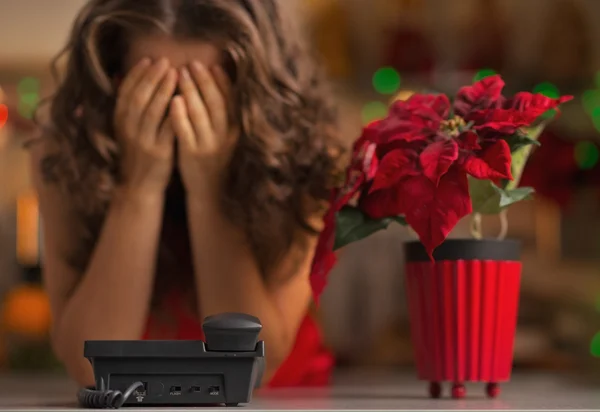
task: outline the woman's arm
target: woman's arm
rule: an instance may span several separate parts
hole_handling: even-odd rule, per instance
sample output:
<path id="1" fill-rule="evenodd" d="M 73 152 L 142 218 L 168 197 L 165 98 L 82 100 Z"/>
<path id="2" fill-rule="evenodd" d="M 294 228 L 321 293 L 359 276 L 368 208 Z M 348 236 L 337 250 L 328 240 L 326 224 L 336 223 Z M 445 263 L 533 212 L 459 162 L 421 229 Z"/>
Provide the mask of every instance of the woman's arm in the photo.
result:
<path id="1" fill-rule="evenodd" d="M 202 316 L 225 312 L 239 312 L 251 314 L 259 318 L 264 326 L 261 337 L 265 342 L 268 351 L 265 380 L 270 378 L 289 354 L 294 343 L 299 326 L 306 315 L 311 298 L 309 276 L 317 238 L 308 234 L 294 246 L 273 272 L 267 275 L 272 282 L 265 282 L 260 272 L 245 235 L 239 228 L 233 226 L 223 215 L 213 197 L 207 197 L 205 201 L 191 199 L 188 205 L 191 237 L 194 260 L 199 310 Z"/>
<path id="2" fill-rule="evenodd" d="M 64 259 L 77 248 L 77 228 L 72 225 L 73 218 L 68 214 L 69 206 L 64 203 L 56 189 L 43 183 L 35 160 L 34 173 L 44 227 L 44 279 L 51 303 L 53 319 L 52 342 L 57 356 L 65 365 L 70 376 L 80 384 L 86 386 L 94 384 L 91 365 L 83 356 L 83 345 L 86 340 L 135 340 L 141 338 L 146 323 L 153 286 L 154 265 L 162 215 L 163 199 L 159 196 L 151 196 L 131 191 L 122 191 L 114 198 L 90 263 L 85 273 L 76 273 Z"/>
<path id="3" fill-rule="evenodd" d="M 129 71 L 119 88 L 114 120 L 121 151 L 121 186 L 115 191 L 100 234 L 85 273 L 76 273 L 65 261 L 65 257 L 77 250 L 77 228 L 72 226 L 72 218 L 69 214 L 70 205 L 64 202 L 54 187 L 44 184 L 39 166 L 44 154 L 43 141 L 33 149 L 33 175 L 39 198 L 44 227 L 44 276 L 51 302 L 54 321 L 53 344 L 58 357 L 64 362 L 71 376 L 85 386 L 93 383 L 91 366 L 83 357 L 83 345 L 85 340 L 136 340 L 142 338 L 152 294 L 157 251 L 162 222 L 165 189 L 172 173 L 174 134 L 168 121 L 162 121 L 177 83 L 177 73 L 165 59 L 154 62 L 144 59 Z"/>
<path id="4" fill-rule="evenodd" d="M 306 313 L 311 296 L 309 277 L 317 237 L 303 233 L 297 236 L 295 245 L 272 273 L 266 275 L 275 282 L 265 283 L 244 232 L 230 223 L 222 213 L 219 203 L 220 180 L 238 136 L 238 131 L 228 120 L 228 104 L 231 100 L 231 90 L 229 81 L 224 71 L 219 67 L 209 69 L 198 62 L 193 62 L 190 67 L 191 72 L 186 68 L 180 69 L 179 84 L 182 95 L 174 98 L 171 104 L 170 117 L 179 142 L 179 163 L 187 193 L 189 222 L 200 315 L 205 316 L 222 312 L 242 312 L 257 316 L 263 324 L 262 338 L 266 343 L 268 350 L 265 381 L 269 379 L 290 352 L 303 317 Z M 323 222 L 320 216 L 317 221 Z"/>

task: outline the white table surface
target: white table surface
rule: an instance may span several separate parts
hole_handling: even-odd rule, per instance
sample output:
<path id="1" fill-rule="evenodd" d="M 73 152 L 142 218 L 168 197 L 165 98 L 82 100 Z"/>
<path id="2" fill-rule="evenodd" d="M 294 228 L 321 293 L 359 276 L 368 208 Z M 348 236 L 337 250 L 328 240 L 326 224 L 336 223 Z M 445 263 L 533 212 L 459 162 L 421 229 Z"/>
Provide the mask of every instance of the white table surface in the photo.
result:
<path id="1" fill-rule="evenodd" d="M 427 398 L 427 383 L 416 381 L 411 374 L 358 373 L 340 375 L 330 389 L 294 389 L 266 390 L 255 393 L 253 403 L 234 409 L 247 410 L 404 410 L 600 410 L 600 387 L 582 384 L 558 375 L 516 375 L 511 382 L 501 386 L 502 392 L 498 399 L 491 400 L 484 397 L 485 384 L 467 384 L 467 398 L 460 400 L 449 399 L 450 385 L 444 387 L 444 399 L 434 400 Z M 73 410 L 78 408 L 75 402 L 75 386 L 62 377 L 20 376 L 0 376 L 0 410 L 40 411 L 51 410 Z M 199 408 L 204 411 L 227 409 L 223 408 Z M 184 411 L 189 408 L 166 408 L 170 410 Z M 145 411 L 140 408 L 131 408 L 136 412 Z"/>

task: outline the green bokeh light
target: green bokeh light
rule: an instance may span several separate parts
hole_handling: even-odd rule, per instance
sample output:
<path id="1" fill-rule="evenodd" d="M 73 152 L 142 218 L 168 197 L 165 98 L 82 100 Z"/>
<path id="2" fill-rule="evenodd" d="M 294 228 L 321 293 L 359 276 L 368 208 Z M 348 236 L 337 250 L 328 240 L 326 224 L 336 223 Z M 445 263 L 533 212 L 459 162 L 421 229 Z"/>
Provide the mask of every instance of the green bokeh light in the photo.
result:
<path id="1" fill-rule="evenodd" d="M 597 311 L 600 312 L 600 296 L 596 299 L 596 303 L 595 306 Z"/>
<path id="2" fill-rule="evenodd" d="M 545 96 L 549 98 L 553 98 L 555 99 L 560 97 L 560 92 L 558 88 L 553 84 L 548 82 L 544 82 L 537 85 L 533 88 L 533 93 L 540 94 Z M 545 112 L 541 117 L 542 119 L 547 120 L 554 118 L 557 114 L 557 110 L 552 109 Z"/>
<path id="3" fill-rule="evenodd" d="M 374 88 L 378 93 L 386 95 L 391 95 L 396 93 L 400 89 L 401 81 L 401 77 L 399 73 L 393 68 L 389 67 L 385 67 L 376 71 L 372 79 Z"/>
<path id="4" fill-rule="evenodd" d="M 28 119 L 32 119 L 36 108 L 36 104 L 31 104 L 27 102 L 23 101 L 21 101 L 18 106 L 18 113 L 24 118 Z"/>
<path id="5" fill-rule="evenodd" d="M 489 77 L 497 74 L 497 72 L 492 69 L 480 69 L 475 75 L 472 82 L 476 82 L 481 80 L 487 77 Z"/>
<path id="6" fill-rule="evenodd" d="M 547 111 L 540 116 L 542 119 L 547 120 L 554 118 L 557 114 L 558 113 L 556 109 L 551 109 Z"/>
<path id="7" fill-rule="evenodd" d="M 600 90 L 586 90 L 582 96 L 582 101 L 584 108 L 588 114 L 592 114 L 592 113 L 596 108 L 600 107 Z"/>
<path id="8" fill-rule="evenodd" d="M 39 100 L 39 95 L 36 93 L 25 93 L 27 94 L 22 94 L 20 97 L 20 101 L 24 103 L 25 104 L 32 106 L 36 106 L 38 104 Z"/>
<path id="9" fill-rule="evenodd" d="M 385 103 L 374 101 L 375 102 L 370 102 L 365 105 L 362 110 L 362 120 L 364 125 L 367 125 L 375 121 L 379 120 L 383 118 L 387 115 L 388 111 L 388 107 Z"/>
<path id="10" fill-rule="evenodd" d="M 545 83 L 541 83 L 534 87 L 533 91 L 534 93 L 538 93 L 550 98 L 559 98 L 560 96 L 560 92 L 558 88 L 554 85 L 553 84 L 548 82 L 543 82 Z"/>
<path id="11" fill-rule="evenodd" d="M 590 345 L 590 351 L 593 357 L 600 357 L 600 332 L 598 332 L 593 338 Z"/>
<path id="12" fill-rule="evenodd" d="M 27 77 L 22 79 L 19 83 L 17 87 L 18 94 L 21 95 L 34 93 L 37 94 L 40 88 L 40 83 L 39 79 L 32 77 Z"/>
<path id="13" fill-rule="evenodd" d="M 23 117 L 27 119 L 32 119 L 35 111 L 37 107 L 40 100 L 39 95 L 35 92 L 29 92 L 20 94 L 20 99 L 18 109 L 19 114 Z"/>
<path id="14" fill-rule="evenodd" d="M 591 116 L 594 127 L 600 132 L 600 107 L 596 107 L 596 109 L 595 107 L 591 113 Z"/>
<path id="15" fill-rule="evenodd" d="M 600 152 L 595 144 L 591 142 L 587 141 L 582 141 L 577 143 L 574 153 L 576 162 L 578 166 L 582 169 L 591 169 L 595 167 L 600 159 Z"/>

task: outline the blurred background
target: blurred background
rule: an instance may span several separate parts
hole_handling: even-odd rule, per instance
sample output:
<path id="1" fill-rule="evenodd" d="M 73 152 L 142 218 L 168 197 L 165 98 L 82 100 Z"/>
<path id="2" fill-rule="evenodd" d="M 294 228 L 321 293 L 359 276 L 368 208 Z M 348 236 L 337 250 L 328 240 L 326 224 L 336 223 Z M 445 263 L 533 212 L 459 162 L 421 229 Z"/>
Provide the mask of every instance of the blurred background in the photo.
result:
<path id="1" fill-rule="evenodd" d="M 494 73 L 503 74 L 510 92 L 528 89 L 549 95 L 574 94 L 576 99 L 542 136 L 542 147 L 536 150 L 526 170 L 523 184 L 535 187 L 538 197 L 510 209 L 510 236 L 523 240 L 524 277 L 515 358 L 517 368 L 598 373 L 600 350 L 600 104 L 600 26 L 592 19 L 600 14 L 600 0 L 288 0 L 332 78 L 342 113 L 343 133 L 350 141 L 358 136 L 361 126 L 384 115 L 390 101 L 424 89 L 453 93 L 460 86 Z M 64 43 L 72 20 L 85 0 L 0 0 L 0 371 L 61 370 L 52 357 L 47 340 L 50 318 L 48 304 L 39 280 L 40 230 L 36 201 L 29 182 L 27 157 L 21 142 L 32 132 L 31 115 L 39 100 L 53 91 L 48 62 Z M 396 227 L 345 249 L 324 298 L 320 316 L 329 345 L 336 351 L 342 365 L 369 367 L 405 367 L 413 364 L 404 291 L 402 243 L 413 238 L 406 230 Z M 500 226 L 493 218 L 483 222 L 486 233 L 495 237 Z M 458 226 L 453 236 L 468 236 L 468 221 Z"/>

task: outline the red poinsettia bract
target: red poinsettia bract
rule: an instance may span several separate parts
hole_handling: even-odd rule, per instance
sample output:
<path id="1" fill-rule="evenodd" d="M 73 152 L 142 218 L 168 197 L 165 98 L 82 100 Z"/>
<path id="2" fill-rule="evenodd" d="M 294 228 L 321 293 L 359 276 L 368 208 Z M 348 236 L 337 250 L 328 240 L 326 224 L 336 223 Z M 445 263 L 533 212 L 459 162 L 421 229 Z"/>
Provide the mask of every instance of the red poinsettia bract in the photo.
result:
<path id="1" fill-rule="evenodd" d="M 501 95 L 504 81 L 498 76 L 491 76 L 460 90 L 452 105 L 446 95 L 415 95 L 406 101 L 397 101 L 386 118 L 367 129 L 359 142 L 375 142 L 378 167 L 367 193 L 362 196 L 360 207 L 370 218 L 381 218 L 400 215 L 404 215 L 408 224 L 415 230 L 429 253 L 442 243 L 461 218 L 472 212 L 468 183 L 468 175 L 478 179 L 486 179 L 498 183 L 503 180 L 512 180 L 511 169 L 511 151 L 506 139 L 518 132 L 520 128 L 531 125 L 544 113 L 571 99 L 567 97 L 553 99 L 542 95 L 523 92 L 508 100 Z"/>

